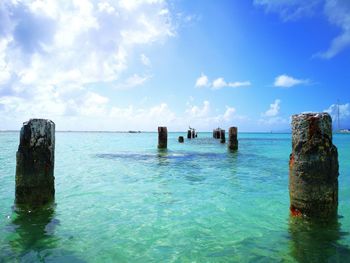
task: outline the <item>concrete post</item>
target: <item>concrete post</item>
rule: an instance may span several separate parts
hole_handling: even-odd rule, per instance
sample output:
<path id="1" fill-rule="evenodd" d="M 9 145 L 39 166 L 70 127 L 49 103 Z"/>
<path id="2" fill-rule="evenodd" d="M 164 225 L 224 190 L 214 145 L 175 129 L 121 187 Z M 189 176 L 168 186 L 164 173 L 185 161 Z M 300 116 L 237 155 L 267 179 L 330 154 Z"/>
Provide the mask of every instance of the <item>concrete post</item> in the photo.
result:
<path id="1" fill-rule="evenodd" d="M 237 127 L 230 127 L 229 130 L 229 135 L 228 146 L 229 150 L 237 150 L 238 148 L 237 131 L 238 130 Z"/>
<path id="2" fill-rule="evenodd" d="M 163 149 L 167 148 L 167 138 L 168 140 L 167 131 L 167 127 L 158 127 L 158 148 Z"/>
<path id="3" fill-rule="evenodd" d="M 304 215 L 310 217 L 327 217 L 332 216 L 337 213 L 338 199 L 338 156 L 337 149 L 332 143 L 332 119 L 328 113 L 310 113 L 306 114 L 292 115 L 292 152 L 290 156 L 289 167 L 289 179 L 290 207 L 292 215 Z"/>
<path id="4" fill-rule="evenodd" d="M 20 141 L 16 157 L 16 179 L 15 200 L 16 204 L 34 207 L 40 206 L 54 200 L 55 193 L 54 180 L 54 162 L 55 140 L 55 125 L 52 121 L 43 119 L 32 119 L 27 122 L 23 123 L 20 133 Z"/>
<path id="5" fill-rule="evenodd" d="M 225 143 L 226 142 L 225 135 L 225 130 L 221 129 L 220 132 L 220 141 L 221 143 Z"/>

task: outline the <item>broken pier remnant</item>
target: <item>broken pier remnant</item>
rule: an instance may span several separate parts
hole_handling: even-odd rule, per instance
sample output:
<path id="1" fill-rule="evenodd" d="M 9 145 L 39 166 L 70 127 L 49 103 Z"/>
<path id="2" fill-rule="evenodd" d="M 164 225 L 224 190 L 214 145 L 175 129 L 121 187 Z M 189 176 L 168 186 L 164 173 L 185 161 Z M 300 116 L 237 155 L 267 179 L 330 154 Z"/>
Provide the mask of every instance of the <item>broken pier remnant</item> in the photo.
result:
<path id="1" fill-rule="evenodd" d="M 41 206 L 54 200 L 55 193 L 54 180 L 54 163 L 55 141 L 55 124 L 51 120 L 41 119 L 31 119 L 27 122 L 23 123 L 20 133 L 20 141 L 16 157 L 16 177 L 15 200 L 16 204 L 21 205 L 26 205 L 32 207 Z"/>
<path id="2" fill-rule="evenodd" d="M 185 142 L 184 141 L 184 137 L 183 136 L 179 136 L 178 138 L 178 142 L 181 143 Z"/>
<path id="3" fill-rule="evenodd" d="M 225 130 L 221 129 L 220 132 L 220 143 L 225 143 L 226 141 L 225 134 Z"/>
<path id="4" fill-rule="evenodd" d="M 289 179 L 290 207 L 292 215 L 304 215 L 310 217 L 324 217 L 333 216 L 337 213 L 338 199 L 338 170 L 339 170 L 337 149 L 332 142 L 332 119 L 328 113 L 307 113 L 307 114 L 292 115 L 292 152 L 290 156 L 289 167 Z"/>
<path id="5" fill-rule="evenodd" d="M 213 131 L 213 138 L 218 139 L 220 139 L 221 133 L 221 129 L 219 128 L 215 129 Z"/>
<path id="6" fill-rule="evenodd" d="M 191 139 L 192 137 L 192 133 L 190 128 L 187 133 L 187 139 Z"/>
<path id="7" fill-rule="evenodd" d="M 166 149 L 167 147 L 167 138 L 168 140 L 167 131 L 167 127 L 158 127 L 158 148 L 161 149 Z"/>
<path id="8" fill-rule="evenodd" d="M 238 148 L 238 142 L 237 135 L 238 131 L 237 127 L 230 127 L 229 129 L 229 133 L 228 146 L 229 150 L 237 150 Z"/>

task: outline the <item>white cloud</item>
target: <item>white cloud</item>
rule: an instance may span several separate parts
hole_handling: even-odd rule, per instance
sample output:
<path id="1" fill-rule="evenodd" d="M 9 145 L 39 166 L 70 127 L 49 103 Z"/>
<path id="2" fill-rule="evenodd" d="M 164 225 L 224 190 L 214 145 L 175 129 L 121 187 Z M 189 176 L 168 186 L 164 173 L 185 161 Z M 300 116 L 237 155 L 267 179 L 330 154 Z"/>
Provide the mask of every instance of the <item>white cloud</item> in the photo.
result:
<path id="1" fill-rule="evenodd" d="M 315 10 L 323 0 L 307 0 L 309 1 L 301 0 L 278 0 L 280 1 L 272 0 L 254 0 L 254 5 L 261 6 L 265 7 L 267 12 L 274 12 L 279 13 L 281 19 L 285 21 L 294 20 L 304 16 L 309 16 L 313 15 L 316 11 Z"/>
<path id="2" fill-rule="evenodd" d="M 309 80 L 301 79 L 297 79 L 292 77 L 285 74 L 278 76 L 275 78 L 274 85 L 275 87 L 279 87 L 288 88 L 298 85 L 304 84 L 308 84 L 309 82 Z"/>
<path id="3" fill-rule="evenodd" d="M 249 86 L 252 84 L 248 81 L 240 82 L 227 82 L 223 79 L 225 78 L 220 77 L 214 80 L 213 83 L 210 83 L 209 79 L 206 75 L 202 73 L 200 77 L 196 80 L 195 86 L 198 87 L 210 87 L 215 90 L 220 89 L 224 87 L 230 87 L 235 88 L 247 86 Z"/>
<path id="4" fill-rule="evenodd" d="M 188 113 L 190 117 L 198 118 L 207 117 L 210 111 L 210 105 L 209 101 L 204 101 L 202 107 L 198 106 L 190 106 L 186 111 L 186 113 Z"/>
<path id="5" fill-rule="evenodd" d="M 141 54 L 140 57 L 140 59 L 143 65 L 148 67 L 151 66 L 151 62 L 149 58 L 144 54 Z"/>
<path id="6" fill-rule="evenodd" d="M 329 48 L 325 51 L 317 53 L 315 56 L 322 58 L 329 59 L 335 56 L 350 46 L 350 1 L 346 0 L 311 0 L 307 1 L 303 0 L 283 0 L 279 1 L 271 0 L 254 0 L 255 5 L 265 7 L 268 12 L 280 13 L 281 19 L 285 21 L 298 19 L 304 16 L 311 16 L 320 13 L 323 9 L 323 13 L 330 23 L 336 25 L 341 29 L 341 33 L 331 41 Z"/>
<path id="7" fill-rule="evenodd" d="M 324 110 L 324 111 L 329 113 L 332 117 L 333 121 L 337 119 L 338 113 L 338 109 L 339 111 L 339 119 L 345 119 L 349 117 L 350 117 L 350 104 L 348 103 L 344 104 L 338 104 L 340 105 L 334 104 L 330 105 L 330 107 L 329 108 Z"/>
<path id="8" fill-rule="evenodd" d="M 280 106 L 281 100 L 279 99 L 277 99 L 273 102 L 275 103 L 270 104 L 270 106 L 268 110 L 263 114 L 263 116 L 270 117 L 274 117 L 278 115 L 280 110 Z"/>
<path id="9" fill-rule="evenodd" d="M 204 87 L 206 87 L 210 85 L 208 77 L 204 74 L 202 73 L 200 77 L 196 80 L 195 86 L 199 88 Z"/>
<path id="10" fill-rule="evenodd" d="M 226 110 L 223 115 L 223 120 L 227 121 L 227 122 L 231 120 L 233 117 L 236 111 L 236 109 L 232 107 L 226 106 Z"/>
<path id="11" fill-rule="evenodd" d="M 275 128 L 275 126 L 279 126 L 284 125 L 288 123 L 288 119 L 278 115 L 280 115 L 280 108 L 281 100 L 276 98 L 274 102 L 270 104 L 269 109 L 265 112 L 261 114 L 262 118 L 260 118 L 258 122 L 259 124 L 264 126 L 267 128 Z"/>
<path id="12" fill-rule="evenodd" d="M 220 89 L 224 87 L 230 87 L 235 88 L 247 86 L 249 86 L 252 84 L 248 81 L 240 82 L 227 82 L 221 77 L 214 80 L 212 85 L 212 89 Z"/>
<path id="13" fill-rule="evenodd" d="M 90 87 L 116 87 L 129 88 L 141 85 L 151 77 L 151 72 L 144 74 L 136 74 L 130 69 L 130 65 L 137 63 L 150 67 L 150 60 L 143 52 L 143 47 L 163 42 L 176 34 L 176 28 L 172 20 L 172 14 L 168 9 L 167 1 L 156 0 L 122 1 L 102 0 L 72 0 L 62 1 L 40 0 L 24 0 L 20 1 L 0 1 L 0 115 L 5 115 L 22 120 L 33 116 L 59 119 L 59 116 L 93 116 L 108 114 L 113 103 L 100 94 L 99 90 L 91 92 Z M 125 80 L 121 76 L 129 76 Z"/>
<path id="14" fill-rule="evenodd" d="M 107 2 L 99 2 L 98 5 L 98 10 L 101 12 L 105 12 L 109 14 L 111 14 L 115 12 L 116 11 L 114 7 Z"/>
<path id="15" fill-rule="evenodd" d="M 150 79 L 153 76 L 147 75 L 145 75 L 141 76 L 137 74 L 133 74 L 133 75 L 127 78 L 124 82 L 120 83 L 117 83 L 119 84 L 114 87 L 117 89 L 128 89 L 143 85 L 146 81 Z"/>
<path id="16" fill-rule="evenodd" d="M 329 22 L 341 28 L 341 34 L 334 38 L 331 43 L 329 48 L 325 51 L 315 55 L 322 58 L 329 59 L 335 56 L 346 48 L 350 47 L 350 1 L 346 0 L 340 0 L 336 1 L 332 0 L 327 0 L 324 9 L 325 13 L 328 18 Z"/>

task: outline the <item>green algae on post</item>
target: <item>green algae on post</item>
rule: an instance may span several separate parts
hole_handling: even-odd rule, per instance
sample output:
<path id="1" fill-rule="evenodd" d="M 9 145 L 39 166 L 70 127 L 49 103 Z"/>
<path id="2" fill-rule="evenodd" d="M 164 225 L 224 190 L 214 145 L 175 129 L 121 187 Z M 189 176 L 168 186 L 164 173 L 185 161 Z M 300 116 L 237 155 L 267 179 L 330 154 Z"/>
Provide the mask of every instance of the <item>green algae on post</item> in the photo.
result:
<path id="1" fill-rule="evenodd" d="M 34 207 L 40 206 L 48 203 L 54 200 L 55 193 L 54 182 L 54 163 L 55 141 L 55 124 L 51 120 L 41 119 L 32 119 L 23 124 L 20 133 L 20 142 L 16 156 L 16 183 L 15 200 L 16 204 Z"/>
<path id="2" fill-rule="evenodd" d="M 337 149 L 332 142 L 332 121 L 331 116 L 327 113 L 307 113 L 307 114 L 292 115 L 292 152 L 290 156 L 289 167 L 289 179 L 290 207 L 292 215 L 302 215 L 310 217 L 330 217 L 337 213 L 338 201 L 338 178 L 339 170 Z"/>

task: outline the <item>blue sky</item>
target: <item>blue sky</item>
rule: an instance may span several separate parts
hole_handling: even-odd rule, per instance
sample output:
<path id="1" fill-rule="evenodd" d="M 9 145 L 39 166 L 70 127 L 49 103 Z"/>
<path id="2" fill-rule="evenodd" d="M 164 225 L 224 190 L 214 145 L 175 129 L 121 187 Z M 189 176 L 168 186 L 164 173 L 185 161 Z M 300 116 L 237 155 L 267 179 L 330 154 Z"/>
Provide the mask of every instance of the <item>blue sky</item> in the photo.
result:
<path id="1" fill-rule="evenodd" d="M 340 118 L 341 128 L 350 128 L 350 96 L 347 90 L 350 83 L 350 2 L 346 0 L 286 0 L 280 1 L 266 0 L 244 1 L 218 0 L 169 1 L 163 0 L 77 0 L 73 1 L 27 0 L 6 0 L 0 2 L 0 130 L 19 129 L 22 123 L 30 118 L 49 118 L 55 122 L 58 130 L 155 130 L 160 125 L 166 125 L 170 131 L 185 130 L 189 125 L 208 131 L 216 127 L 238 126 L 240 131 L 284 131 L 289 129 L 291 114 L 309 111 L 328 111 L 334 116 L 338 98 L 340 102 Z"/>

